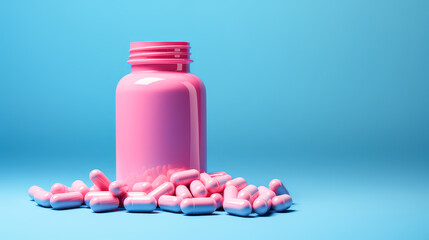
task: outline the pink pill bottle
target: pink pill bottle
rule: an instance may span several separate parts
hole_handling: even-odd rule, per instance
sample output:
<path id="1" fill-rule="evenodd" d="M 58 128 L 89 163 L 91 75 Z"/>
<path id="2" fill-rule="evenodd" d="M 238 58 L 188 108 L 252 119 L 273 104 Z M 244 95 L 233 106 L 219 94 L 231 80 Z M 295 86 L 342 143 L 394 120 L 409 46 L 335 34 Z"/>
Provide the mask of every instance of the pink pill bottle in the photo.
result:
<path id="1" fill-rule="evenodd" d="M 206 101 L 205 86 L 199 77 L 190 73 L 190 47 L 188 42 L 131 42 L 130 47 L 129 63 L 131 64 L 131 73 L 123 77 L 118 84 L 116 90 L 116 166 L 117 180 L 125 181 L 130 187 L 137 182 L 145 182 L 162 181 L 169 178 L 173 172 L 189 169 L 197 169 L 201 171 L 206 171 Z"/>

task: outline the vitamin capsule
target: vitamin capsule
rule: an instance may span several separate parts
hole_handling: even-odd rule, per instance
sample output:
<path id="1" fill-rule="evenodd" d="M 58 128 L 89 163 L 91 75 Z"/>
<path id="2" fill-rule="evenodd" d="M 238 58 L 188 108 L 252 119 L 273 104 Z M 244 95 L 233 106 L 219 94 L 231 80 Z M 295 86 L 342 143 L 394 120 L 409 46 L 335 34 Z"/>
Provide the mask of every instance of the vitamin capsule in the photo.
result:
<path id="1" fill-rule="evenodd" d="M 282 195 L 277 196 L 273 198 L 271 204 L 272 202 L 273 209 L 276 211 L 284 211 L 288 209 L 292 204 L 292 200 L 290 196 L 286 194 L 282 194 Z"/>
<path id="2" fill-rule="evenodd" d="M 157 202 L 153 196 L 147 195 L 145 196 L 130 196 L 125 199 L 123 203 L 125 209 L 130 212 L 152 212 L 157 206 Z"/>
<path id="3" fill-rule="evenodd" d="M 224 199 L 223 207 L 226 212 L 233 215 L 243 216 L 247 216 L 251 214 L 252 210 L 252 206 L 251 206 L 250 202 L 244 199 L 226 199 L 225 201 Z"/>
<path id="4" fill-rule="evenodd" d="M 102 190 L 98 187 L 99 186 L 94 185 L 89 189 L 91 193 L 92 192 L 97 192 Z"/>
<path id="5" fill-rule="evenodd" d="M 228 180 L 227 176 L 220 176 L 212 178 L 206 173 L 201 173 L 200 176 L 200 180 L 201 180 L 208 191 L 210 193 L 217 193 L 222 191 L 224 187 L 224 185 L 229 179 Z"/>
<path id="6" fill-rule="evenodd" d="M 29 196 L 31 200 L 34 200 L 34 197 L 35 193 L 41 190 L 43 190 L 43 189 L 37 186 L 31 186 L 28 191 Z"/>
<path id="7" fill-rule="evenodd" d="M 220 209 L 218 208 L 222 207 L 223 201 L 223 196 L 219 193 L 214 193 L 209 196 L 214 199 L 216 202 L 216 209 Z"/>
<path id="8" fill-rule="evenodd" d="M 106 177 L 104 173 L 97 169 L 93 170 L 92 170 L 89 175 L 90 180 L 102 191 L 107 191 L 109 190 L 109 186 L 111 183 L 111 181 Z"/>
<path id="9" fill-rule="evenodd" d="M 239 199 L 243 199 L 247 200 L 252 204 L 254 200 L 258 197 L 258 188 L 254 185 L 249 185 L 247 186 L 238 192 L 237 198 Z"/>
<path id="10" fill-rule="evenodd" d="M 220 187 L 219 187 L 218 191 L 221 192 L 225 189 L 226 183 L 227 182 L 231 180 L 232 178 L 228 175 L 223 175 L 225 176 L 221 176 L 213 177 L 214 181 L 215 180 L 219 183 Z"/>
<path id="11" fill-rule="evenodd" d="M 86 184 L 82 181 L 81 180 L 77 180 L 73 182 L 71 187 L 73 191 L 78 192 L 80 192 L 84 198 L 85 196 L 90 190 Z"/>
<path id="12" fill-rule="evenodd" d="M 283 184 L 279 179 L 273 179 L 269 184 L 269 188 L 278 195 L 287 194 L 289 195 L 289 193 L 288 191 Z"/>
<path id="13" fill-rule="evenodd" d="M 50 198 L 52 197 L 52 193 L 46 191 L 42 189 L 42 190 L 37 191 L 34 196 L 34 201 L 39 205 L 45 207 L 51 207 L 50 202 Z"/>
<path id="14" fill-rule="evenodd" d="M 237 188 L 233 185 L 229 185 L 231 186 L 227 186 L 224 191 L 224 201 L 228 199 L 233 199 L 237 198 L 238 192 Z"/>
<path id="15" fill-rule="evenodd" d="M 208 214 L 212 214 L 216 209 L 216 202 L 213 198 L 207 197 L 209 198 L 191 198 L 183 199 L 181 203 L 180 202 L 180 207 L 183 213 L 186 214 L 191 215 Z"/>
<path id="16" fill-rule="evenodd" d="M 108 196 L 101 196 L 103 197 L 98 196 L 91 199 L 89 205 L 90 203 L 90 208 L 95 212 L 104 212 L 117 210 L 119 205 L 119 201 L 118 198 L 112 195 Z"/>
<path id="17" fill-rule="evenodd" d="M 166 182 L 164 183 L 149 193 L 150 194 L 147 194 L 152 196 L 157 200 L 163 195 L 171 195 L 174 193 L 175 189 L 173 183 L 169 182 Z"/>
<path id="18" fill-rule="evenodd" d="M 177 172 L 172 174 L 170 178 L 170 182 L 172 182 L 175 186 L 180 185 L 188 185 L 194 180 L 199 180 L 200 176 L 199 170 L 191 169 L 189 170 Z"/>
<path id="19" fill-rule="evenodd" d="M 270 210 L 271 206 L 271 199 L 269 195 L 267 194 L 260 194 L 258 198 L 253 202 L 253 210 L 259 215 L 263 215 L 267 213 Z"/>
<path id="20" fill-rule="evenodd" d="M 81 193 L 79 192 L 69 192 L 67 193 L 61 193 L 53 195 L 50 199 L 50 203 L 53 209 L 64 209 L 80 207 L 82 205 L 83 201 L 83 197 Z"/>
<path id="21" fill-rule="evenodd" d="M 168 181 L 167 177 L 164 175 L 159 175 L 152 183 L 152 189 L 154 189 L 161 185 L 162 184 Z"/>
<path id="22" fill-rule="evenodd" d="M 180 204 L 183 199 L 181 197 L 175 196 L 164 195 L 159 198 L 158 204 L 161 209 L 165 211 L 176 212 L 178 213 L 181 212 Z"/>
<path id="23" fill-rule="evenodd" d="M 126 193 L 128 190 L 128 185 L 121 181 L 113 181 L 109 186 L 109 190 L 114 196 L 119 197 Z"/>
<path id="24" fill-rule="evenodd" d="M 233 186 L 237 187 L 238 192 L 239 191 L 248 185 L 247 184 L 247 183 L 244 178 L 240 177 L 230 180 L 226 183 L 226 187 L 230 185 L 235 185 Z"/>
<path id="25" fill-rule="evenodd" d="M 56 183 L 52 185 L 51 189 L 51 193 L 54 194 L 65 193 L 73 191 L 73 190 L 64 185 L 60 183 Z"/>
<path id="26" fill-rule="evenodd" d="M 195 180 L 191 182 L 190 186 L 190 190 L 192 194 L 195 198 L 202 198 L 207 196 L 208 192 L 207 190 L 201 181 L 197 180 Z"/>
<path id="27" fill-rule="evenodd" d="M 176 187 L 176 192 L 175 190 L 176 196 L 183 198 L 182 199 L 188 198 L 192 198 L 193 197 L 191 193 L 188 188 L 184 185 L 180 185 Z"/>
<path id="28" fill-rule="evenodd" d="M 138 182 L 133 185 L 132 191 L 135 192 L 141 192 L 150 193 L 148 192 L 152 191 L 152 187 L 151 183 L 147 182 Z"/>
<path id="29" fill-rule="evenodd" d="M 85 204 L 88 206 L 90 206 L 90 200 L 95 197 L 111 197 L 112 195 L 110 191 L 101 191 L 97 192 L 90 192 L 85 195 L 84 200 Z"/>
<path id="30" fill-rule="evenodd" d="M 270 198 L 271 199 L 276 196 L 275 192 L 274 192 L 268 188 L 264 186 L 259 186 L 258 188 L 259 196 L 263 195 L 265 194 L 269 196 Z"/>

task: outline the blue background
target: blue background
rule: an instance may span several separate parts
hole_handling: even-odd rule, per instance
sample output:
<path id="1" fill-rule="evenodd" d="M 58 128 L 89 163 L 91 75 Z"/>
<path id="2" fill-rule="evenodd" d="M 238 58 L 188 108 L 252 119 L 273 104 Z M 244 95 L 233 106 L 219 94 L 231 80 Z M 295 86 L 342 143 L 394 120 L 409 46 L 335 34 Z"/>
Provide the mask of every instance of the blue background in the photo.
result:
<path id="1" fill-rule="evenodd" d="M 295 239 L 381 239 L 428 239 L 429 163 L 429 1 L 303 1 L 5 1 L 0 6 L 0 68 L 1 78 L 0 111 L 1 206 L 0 239 L 53 238 L 72 239 L 84 237 L 124 238 L 153 236 L 218 239 L 222 237 L 277 237 Z M 218 213 L 213 216 L 188 217 L 171 213 L 131 214 L 122 211 L 97 215 L 86 209 L 56 211 L 35 206 L 27 197 L 27 188 L 35 184 L 48 189 L 55 181 L 69 184 L 76 179 L 82 179 L 89 185 L 88 172 L 98 167 L 114 180 L 115 172 L 115 87 L 121 77 L 131 72 L 127 62 L 130 41 L 167 41 L 191 41 L 192 60 L 191 71 L 203 79 L 207 89 L 208 113 L 208 171 L 226 171 L 232 175 L 245 177 L 250 184 L 265 185 L 273 178 L 283 179 L 295 202 L 289 213 L 274 213 L 266 217 L 240 218 Z"/>

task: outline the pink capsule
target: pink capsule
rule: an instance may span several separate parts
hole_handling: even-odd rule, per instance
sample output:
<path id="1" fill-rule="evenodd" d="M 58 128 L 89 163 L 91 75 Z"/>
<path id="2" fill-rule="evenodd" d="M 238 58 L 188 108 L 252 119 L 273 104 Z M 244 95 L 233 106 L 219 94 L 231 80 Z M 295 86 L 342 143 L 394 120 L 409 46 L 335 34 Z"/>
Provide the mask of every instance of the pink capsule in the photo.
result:
<path id="1" fill-rule="evenodd" d="M 34 200 L 34 197 L 35 193 L 41 190 L 43 190 L 43 189 L 37 186 L 31 186 L 28 191 L 29 196 L 31 200 Z"/>
<path id="2" fill-rule="evenodd" d="M 228 181 L 228 178 L 225 176 L 224 175 L 216 177 L 211 178 L 208 174 L 204 173 L 201 173 L 200 176 L 200 180 L 201 180 L 208 191 L 210 193 L 217 193 L 222 191 L 226 182 Z"/>
<path id="3" fill-rule="evenodd" d="M 259 196 L 263 195 L 265 194 L 269 196 L 270 198 L 271 199 L 276 196 L 275 192 L 274 192 L 268 188 L 264 186 L 259 186 L 258 188 Z"/>
<path id="4" fill-rule="evenodd" d="M 244 199 L 225 199 L 223 205 L 224 210 L 228 213 L 233 215 L 242 216 L 246 216 L 250 215 L 252 211 L 252 207 L 249 201 L 248 201 Z"/>
<path id="5" fill-rule="evenodd" d="M 237 187 L 238 192 L 239 191 L 248 185 L 247 184 L 247 183 L 245 179 L 241 177 L 240 177 L 230 180 L 226 183 L 226 187 L 230 185 L 235 185 L 233 186 Z"/>
<path id="6" fill-rule="evenodd" d="M 149 193 L 150 194 L 147 194 L 152 196 L 158 201 L 159 198 L 163 195 L 171 195 L 174 193 L 175 189 L 174 184 L 170 182 L 166 182 L 164 183 Z"/>
<path id="7" fill-rule="evenodd" d="M 252 204 L 254 200 L 258 197 L 258 188 L 254 185 L 249 185 L 247 186 L 238 192 L 237 198 L 239 199 L 243 199 L 247 200 Z"/>
<path id="8" fill-rule="evenodd" d="M 56 183 L 52 185 L 51 189 L 51 193 L 54 194 L 65 193 L 70 192 L 73 190 L 64 185 L 60 183 Z"/>
<path id="9" fill-rule="evenodd" d="M 92 170 L 89 175 L 90 180 L 102 191 L 107 191 L 109 190 L 109 186 L 111 183 L 111 181 L 106 177 L 104 173 L 97 169 L 93 170 Z"/>
<path id="10" fill-rule="evenodd" d="M 152 189 L 154 189 L 161 185 L 162 184 L 168 181 L 167 177 L 164 175 L 159 175 L 152 183 Z"/>
<path id="11" fill-rule="evenodd" d="M 152 191 L 152 187 L 151 183 L 147 182 L 138 182 L 134 184 L 132 190 L 134 192 L 141 192 L 150 193 L 148 192 Z"/>
<path id="12" fill-rule="evenodd" d="M 125 200 L 128 197 L 140 196 L 144 196 L 148 195 L 144 192 L 127 192 L 125 193 L 119 197 L 120 203 L 120 207 L 124 205 L 123 204 Z"/>
<path id="13" fill-rule="evenodd" d="M 85 196 L 90 190 L 88 187 L 84 182 L 80 180 L 77 180 L 73 182 L 71 187 L 73 191 L 81 193 L 84 198 Z"/>
<path id="14" fill-rule="evenodd" d="M 191 193 L 188 188 L 184 185 L 180 185 L 176 187 L 176 192 L 175 190 L 176 196 L 183 198 L 182 199 L 188 198 L 192 198 L 193 197 Z"/>
<path id="15" fill-rule="evenodd" d="M 216 202 L 216 209 L 220 209 L 218 208 L 222 207 L 223 201 L 223 196 L 219 193 L 214 193 L 209 196 L 214 199 Z"/>
<path id="16" fill-rule="evenodd" d="M 130 196 L 125 199 L 123 203 L 125 209 L 130 212 L 152 212 L 157 207 L 157 203 L 156 199 L 152 196 L 148 195 L 144 195 L 146 196 Z"/>
<path id="17" fill-rule="evenodd" d="M 37 191 L 34 196 L 34 201 L 39 205 L 45 207 L 51 207 L 50 202 L 50 198 L 52 197 L 52 193 L 46 191 L 42 189 L 42 190 Z"/>
<path id="18" fill-rule="evenodd" d="M 181 197 L 175 196 L 164 195 L 159 198 L 158 204 L 161 209 L 165 211 L 176 212 L 178 213 L 181 212 L 180 204 L 183 199 Z M 180 185 L 178 186 L 182 186 L 184 185 Z"/>
<path id="19" fill-rule="evenodd" d="M 197 180 L 195 180 L 191 182 L 190 186 L 190 190 L 192 194 L 195 198 L 202 198 L 207 196 L 208 192 L 207 190 L 201 181 Z"/>
<path id="20" fill-rule="evenodd" d="M 284 211 L 291 207 L 292 203 L 292 200 L 290 196 L 286 194 L 281 194 L 283 195 L 279 195 L 273 198 L 271 204 L 272 202 L 273 209 L 276 211 Z"/>
<path id="21" fill-rule="evenodd" d="M 227 186 L 224 191 L 224 201 L 228 199 L 236 199 L 238 194 L 238 190 L 237 189 L 234 185 L 229 185 L 231 186 Z"/>
<path id="22" fill-rule="evenodd" d="M 211 177 L 222 176 L 229 175 L 225 172 L 221 171 L 220 172 L 206 173 Z"/>
<path id="23" fill-rule="evenodd" d="M 104 196 L 100 197 L 100 196 L 92 198 L 90 201 L 90 208 L 95 212 L 101 212 L 114 211 L 118 209 L 119 203 L 119 202 L 118 198 L 112 195 L 108 196 Z"/>
<path id="24" fill-rule="evenodd" d="M 181 203 L 180 202 L 180 207 L 183 213 L 189 215 L 210 214 L 212 214 L 216 209 L 216 202 L 213 198 L 207 197 L 209 198 L 191 198 L 183 199 Z"/>
<path id="25" fill-rule="evenodd" d="M 125 183 L 121 181 L 113 181 L 109 186 L 109 190 L 114 196 L 119 197 L 125 194 L 128 190 L 128 185 Z"/>
<path id="26" fill-rule="evenodd" d="M 270 210 L 271 206 L 271 199 L 269 195 L 270 194 L 260 194 L 258 198 L 253 202 L 253 210 L 259 215 L 263 215 L 267 213 Z"/>
<path id="27" fill-rule="evenodd" d="M 194 180 L 199 180 L 200 176 L 200 172 L 199 171 L 194 169 L 190 169 L 185 171 L 177 172 L 171 175 L 170 180 L 175 186 L 180 185 L 188 185 Z"/>
<path id="28" fill-rule="evenodd" d="M 220 188 L 218 190 L 219 192 L 223 191 L 226 185 L 226 182 L 230 181 L 232 178 L 228 175 L 223 175 L 225 176 L 221 176 L 211 177 L 219 183 Z"/>
<path id="29" fill-rule="evenodd" d="M 90 206 L 90 202 L 92 198 L 97 197 L 109 197 L 113 196 L 111 192 L 109 191 L 100 191 L 96 192 L 89 192 L 85 195 L 84 200 L 85 204 L 88 206 Z"/>
<path id="30" fill-rule="evenodd" d="M 98 187 L 99 186 L 94 185 L 88 190 L 91 192 L 97 192 L 102 190 Z"/>
<path id="31" fill-rule="evenodd" d="M 67 193 L 61 193 L 53 195 L 50 199 L 50 203 L 53 209 L 66 209 L 79 207 L 82 205 L 83 201 L 83 197 L 81 193 L 79 192 L 69 192 Z"/>
<path id="32" fill-rule="evenodd" d="M 278 195 L 287 194 L 289 195 L 289 193 L 288 191 L 283 184 L 279 179 L 273 179 L 269 184 L 269 188 Z"/>

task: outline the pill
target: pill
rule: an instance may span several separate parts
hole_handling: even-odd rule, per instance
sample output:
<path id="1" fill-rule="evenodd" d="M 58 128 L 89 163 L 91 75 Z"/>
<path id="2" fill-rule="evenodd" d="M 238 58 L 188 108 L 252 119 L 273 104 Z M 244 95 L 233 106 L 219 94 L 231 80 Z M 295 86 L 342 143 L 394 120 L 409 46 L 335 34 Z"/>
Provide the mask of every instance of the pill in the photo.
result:
<path id="1" fill-rule="evenodd" d="M 152 183 L 152 189 L 154 189 L 161 185 L 162 184 L 168 181 L 167 177 L 164 175 L 159 175 Z"/>
<path id="2" fill-rule="evenodd" d="M 268 188 L 264 186 L 259 186 L 258 188 L 259 196 L 263 195 L 265 194 L 269 196 L 270 198 L 271 199 L 277 195 L 274 192 Z"/>
<path id="3" fill-rule="evenodd" d="M 112 196 L 112 193 L 109 191 L 99 191 L 97 192 L 90 192 L 85 195 L 84 200 L 85 204 L 88 206 L 90 206 L 90 200 L 95 197 L 108 197 Z"/>
<path id="4" fill-rule="evenodd" d="M 90 208 L 95 212 L 104 212 L 117 210 L 119 205 L 119 201 L 118 198 L 110 194 L 110 196 L 98 196 L 91 199 L 89 205 L 90 203 Z"/>
<path id="5" fill-rule="evenodd" d="M 141 192 L 150 193 L 148 192 L 152 191 L 152 187 L 151 183 L 147 182 L 138 182 L 133 185 L 132 190 L 134 192 Z"/>
<path id="6" fill-rule="evenodd" d="M 267 213 L 270 210 L 271 206 L 271 199 L 269 195 L 267 194 L 260 194 L 258 198 L 252 203 L 253 211 L 257 213 L 259 215 L 263 215 Z"/>
<path id="7" fill-rule="evenodd" d="M 225 172 L 221 171 L 219 172 L 206 173 L 211 177 L 220 176 L 229 175 Z"/>
<path id="8" fill-rule="evenodd" d="M 29 196 L 31 200 L 34 200 L 34 197 L 35 193 L 41 190 L 43 190 L 43 189 L 37 186 L 31 186 L 28 191 Z"/>
<path id="9" fill-rule="evenodd" d="M 213 177 L 214 181 L 215 180 L 219 183 L 220 187 L 218 190 L 219 192 L 223 191 L 226 185 L 226 181 L 227 182 L 232 179 L 229 175 L 223 175 L 225 176 L 221 176 Z"/>
<path id="10" fill-rule="evenodd" d="M 218 209 L 222 206 L 223 202 L 223 196 L 219 193 L 214 193 L 209 196 L 214 199 L 216 202 L 216 209 Z"/>
<path id="11" fill-rule="evenodd" d="M 175 190 L 176 196 L 183 198 L 182 199 L 188 198 L 192 198 L 193 197 L 191 193 L 188 188 L 184 185 L 180 185 L 176 187 L 176 192 Z"/>
<path id="12" fill-rule="evenodd" d="M 252 207 L 249 201 L 248 201 L 244 199 L 226 199 L 225 201 L 224 199 L 223 207 L 226 212 L 233 215 L 242 216 L 246 216 L 250 215 L 252 211 Z"/>
<path id="13" fill-rule="evenodd" d="M 170 178 L 170 182 L 172 182 L 175 186 L 180 185 L 188 185 L 194 180 L 199 180 L 200 176 L 200 175 L 199 171 L 194 169 L 189 169 L 191 170 L 187 170 L 178 172 L 172 174 Z"/>
<path id="14" fill-rule="evenodd" d="M 107 191 L 109 190 L 109 186 L 111 183 L 111 181 L 106 177 L 104 173 L 97 169 L 93 170 L 92 170 L 89 175 L 90 180 L 102 191 Z"/>
<path id="15" fill-rule="evenodd" d="M 42 189 L 42 190 L 37 191 L 34 196 L 34 201 L 39 205 L 45 207 L 51 207 L 50 202 L 50 198 L 52 197 L 52 193 L 46 191 Z"/>
<path id="16" fill-rule="evenodd" d="M 180 204 L 183 199 L 181 197 L 175 196 L 164 195 L 159 198 L 158 204 L 161 209 L 165 211 L 176 212 L 178 213 L 181 212 Z"/>
<path id="17" fill-rule="evenodd" d="M 289 193 L 288 191 L 283 184 L 279 179 L 273 179 L 269 184 L 269 188 L 278 195 L 287 194 L 289 195 Z"/>
<path id="18" fill-rule="evenodd" d="M 247 183 L 245 179 L 241 177 L 239 177 L 228 181 L 226 184 L 226 186 L 233 185 L 236 187 L 237 187 L 238 192 L 239 191 L 248 185 L 247 184 Z"/>
<path id="19" fill-rule="evenodd" d="M 114 196 L 119 197 L 126 193 L 128 190 L 128 185 L 121 181 L 113 181 L 109 186 L 109 190 Z"/>
<path id="20" fill-rule="evenodd" d="M 173 183 L 169 182 L 166 182 L 164 183 L 149 193 L 150 194 L 147 194 L 152 196 L 157 200 L 163 195 L 171 195 L 174 193 L 175 189 Z"/>
<path id="21" fill-rule="evenodd" d="M 203 184 L 200 180 L 195 180 L 191 182 L 190 186 L 190 190 L 192 194 L 195 198 L 202 198 L 207 196 L 208 192 L 204 185 Z"/>
<path id="22" fill-rule="evenodd" d="M 216 209 L 216 202 L 213 198 L 207 197 L 209 198 L 191 198 L 183 199 L 181 203 L 180 202 L 180 207 L 183 213 L 186 214 L 191 215 L 208 214 L 212 214 Z"/>
<path id="23" fill-rule="evenodd" d="M 125 209 L 130 212 L 152 212 L 157 206 L 157 202 L 156 200 L 153 196 L 147 195 L 143 196 L 130 196 L 125 199 L 123 204 Z"/>
<path id="24" fill-rule="evenodd" d="M 200 176 L 200 180 L 201 180 L 208 191 L 210 193 L 217 193 L 223 191 L 225 184 L 229 179 L 228 180 L 227 176 L 223 176 L 212 177 L 205 173 L 201 173 Z"/>
<path id="25" fill-rule="evenodd" d="M 224 196 L 224 202 L 227 199 L 233 199 L 237 198 L 238 192 L 237 188 L 233 185 L 232 185 L 225 187 L 223 198 Z"/>
<path id="26" fill-rule="evenodd" d="M 101 191 L 101 190 L 98 186 L 94 185 L 89 189 L 91 191 L 89 192 L 94 192 Z"/>
<path id="27" fill-rule="evenodd" d="M 80 192 L 84 198 L 85 196 L 90 190 L 86 184 L 82 181 L 81 180 L 77 180 L 73 182 L 71 187 L 73 191 L 78 192 Z"/>
<path id="28" fill-rule="evenodd" d="M 53 209 L 64 209 L 80 207 L 82 205 L 83 201 L 83 197 L 81 193 L 79 192 L 67 192 L 69 193 L 64 193 L 54 194 L 50 199 L 50 203 Z"/>
<path id="29" fill-rule="evenodd" d="M 119 197 L 120 202 L 119 207 L 123 207 L 124 200 L 128 197 L 139 196 L 145 196 L 148 194 L 144 192 L 127 192 L 125 193 Z"/>
<path id="30" fill-rule="evenodd" d="M 292 203 L 292 201 L 291 197 L 287 194 L 281 194 L 283 195 L 279 195 L 273 198 L 271 202 L 272 206 L 275 211 L 284 211 L 291 207 Z"/>
<path id="31" fill-rule="evenodd" d="M 64 185 L 60 183 L 56 183 L 52 185 L 51 190 L 50 190 L 52 194 L 65 193 L 70 192 L 73 190 Z"/>
<path id="32" fill-rule="evenodd" d="M 254 185 L 249 185 L 247 186 L 238 192 L 237 198 L 239 199 L 243 199 L 247 200 L 252 204 L 254 200 L 258 197 L 258 188 Z"/>

